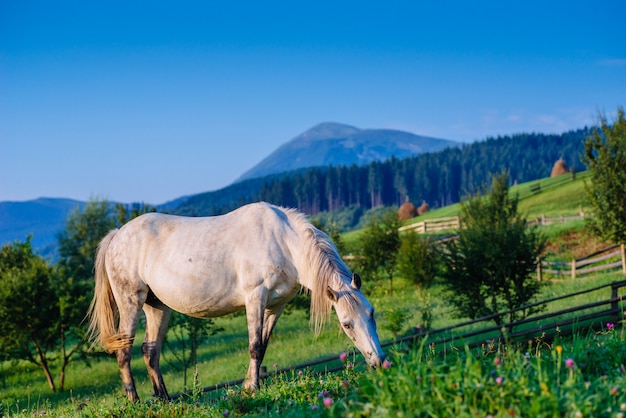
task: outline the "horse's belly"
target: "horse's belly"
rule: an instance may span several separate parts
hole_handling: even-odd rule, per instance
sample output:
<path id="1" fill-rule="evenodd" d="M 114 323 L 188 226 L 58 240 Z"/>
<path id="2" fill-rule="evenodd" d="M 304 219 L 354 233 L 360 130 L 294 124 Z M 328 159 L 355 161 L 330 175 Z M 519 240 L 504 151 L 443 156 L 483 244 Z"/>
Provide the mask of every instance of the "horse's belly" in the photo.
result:
<path id="1" fill-rule="evenodd" d="M 245 302 L 237 287 L 236 281 L 226 281 L 220 280 L 219 282 L 208 280 L 201 281 L 193 280 L 152 280 L 147 284 L 156 297 L 164 304 L 174 310 L 187 315 L 198 317 L 216 317 L 239 311 L 245 307 Z"/>

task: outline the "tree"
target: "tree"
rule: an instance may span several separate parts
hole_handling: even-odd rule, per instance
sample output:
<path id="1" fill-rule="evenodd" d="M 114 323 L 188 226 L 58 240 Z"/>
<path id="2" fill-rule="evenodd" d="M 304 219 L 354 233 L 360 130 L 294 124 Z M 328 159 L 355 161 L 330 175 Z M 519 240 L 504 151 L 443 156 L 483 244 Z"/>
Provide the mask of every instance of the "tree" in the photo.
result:
<path id="1" fill-rule="evenodd" d="M 50 353 L 56 346 L 58 335 L 58 301 L 54 289 L 54 271 L 43 258 L 34 254 L 29 237 L 25 242 L 18 242 L 4 245 L 0 251 L 0 351 L 12 359 L 25 359 L 42 368 L 50 388 L 54 392 L 56 388 L 50 368 Z"/>
<path id="2" fill-rule="evenodd" d="M 617 111 L 617 118 L 611 126 L 604 115 L 599 117 L 600 127 L 593 130 L 584 144 L 585 149 L 582 159 L 591 173 L 591 181 L 584 184 L 593 212 L 591 217 L 586 218 L 586 222 L 591 231 L 603 238 L 613 242 L 624 244 L 626 240 L 626 120 L 623 107 L 619 107 Z"/>
<path id="3" fill-rule="evenodd" d="M 192 317 L 173 311 L 170 320 L 170 325 L 168 333 L 172 332 L 178 341 L 179 350 L 175 350 L 172 343 L 166 338 L 165 343 L 172 352 L 173 355 L 183 368 L 183 386 L 187 390 L 187 370 L 192 366 L 197 364 L 197 352 L 200 345 L 210 336 L 211 336 L 225 329 L 221 327 L 215 328 L 213 319 L 197 318 Z"/>
<path id="4" fill-rule="evenodd" d="M 380 277 L 382 275 L 389 279 L 390 284 L 389 291 L 393 295 L 393 276 L 396 263 L 396 254 L 400 245 L 400 241 L 398 230 L 400 223 L 398 219 L 396 208 L 389 208 L 382 212 L 379 216 L 373 215 L 368 221 L 368 223 L 360 239 L 360 254 L 358 266 L 363 274 L 374 278 Z"/>
<path id="5" fill-rule="evenodd" d="M 431 283 L 436 273 L 438 261 L 437 248 L 429 237 L 423 237 L 415 231 L 408 231 L 400 236 L 401 244 L 397 256 L 397 269 L 398 274 L 414 283 L 417 287 L 420 298 L 422 287 L 427 286 Z"/>
<path id="6" fill-rule="evenodd" d="M 57 265 L 59 274 L 55 292 L 58 298 L 59 309 L 58 318 L 61 355 L 60 378 L 59 390 L 64 390 L 65 372 L 66 368 L 74 355 L 82 353 L 87 341 L 84 319 L 93 295 L 93 280 L 94 258 L 97 247 L 101 239 L 112 229 L 116 226 L 110 204 L 105 200 L 95 200 L 91 199 L 85 206 L 82 211 L 76 210 L 69 215 L 66 221 L 65 231 L 58 235 L 60 259 Z"/>
<path id="7" fill-rule="evenodd" d="M 448 290 L 452 295 L 451 300 L 460 316 L 466 316 L 472 319 L 522 307 L 530 303 L 539 291 L 541 283 L 531 278 L 531 274 L 535 271 L 539 257 L 545 248 L 546 240 L 536 228 L 526 228 L 526 219 L 517 212 L 518 198 L 509 196 L 508 174 L 503 173 L 493 177 L 491 191 L 471 197 L 461 204 L 461 222 L 463 226 L 459 231 L 458 239 L 447 244 L 443 256 L 445 268 L 441 275 Z M 508 318 L 510 322 L 536 312 L 539 307 L 510 313 Z M 503 322 L 502 315 L 498 315 L 493 320 L 500 326 Z"/>

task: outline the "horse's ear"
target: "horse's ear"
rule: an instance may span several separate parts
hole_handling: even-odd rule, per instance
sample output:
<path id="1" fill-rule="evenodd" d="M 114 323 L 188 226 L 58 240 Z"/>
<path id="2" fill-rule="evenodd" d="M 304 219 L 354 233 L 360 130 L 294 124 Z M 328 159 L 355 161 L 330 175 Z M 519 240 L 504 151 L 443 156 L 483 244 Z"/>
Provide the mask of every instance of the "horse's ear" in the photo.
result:
<path id="1" fill-rule="evenodd" d="M 338 297 L 335 291 L 329 286 L 327 288 L 327 295 L 328 297 L 331 301 L 336 303 L 338 299 Z"/>
<path id="2" fill-rule="evenodd" d="M 352 287 L 358 290 L 361 288 L 362 284 L 362 283 L 361 279 L 359 275 L 355 273 L 353 273 L 352 280 Z"/>

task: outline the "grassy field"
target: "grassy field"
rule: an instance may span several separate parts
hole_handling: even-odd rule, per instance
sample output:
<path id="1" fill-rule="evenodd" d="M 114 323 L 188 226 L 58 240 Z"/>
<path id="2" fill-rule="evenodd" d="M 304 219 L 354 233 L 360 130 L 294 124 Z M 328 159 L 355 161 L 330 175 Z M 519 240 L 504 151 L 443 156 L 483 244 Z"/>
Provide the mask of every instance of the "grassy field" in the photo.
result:
<path id="1" fill-rule="evenodd" d="M 0 415 L 33 416 L 45 410 L 47 415 L 106 416 L 222 416 L 227 409 L 231 415 L 256 415 L 262 410 L 268 415 L 278 404 L 284 416 L 312 415 L 341 415 L 350 411 L 372 411 L 389 401 L 382 400 L 401 389 L 394 389 L 390 377 L 396 372 L 408 373 L 408 366 L 434 373 L 448 384 L 439 368 L 456 370 L 454 379 L 462 379 L 468 368 L 481 370 L 481 384 L 493 384 L 483 364 L 485 353 L 464 357 L 465 364 L 432 365 L 433 357 L 423 350 L 408 357 L 400 354 L 392 358 L 393 368 L 373 373 L 347 369 L 343 373 L 319 380 L 312 372 L 305 372 L 303 376 L 278 376 L 253 399 L 235 389 L 215 395 L 200 395 L 171 404 L 144 403 L 142 407 L 128 406 L 122 398 L 121 380 L 115 359 L 109 356 L 96 356 L 73 362 L 67 371 L 66 392 L 51 394 L 40 370 L 25 362 L 5 362 L 0 365 Z M 353 345 L 343 334 L 334 318 L 317 339 L 310 330 L 306 312 L 295 310 L 280 319 L 270 343 L 264 364 L 270 369 L 289 367 L 312 359 L 335 355 L 352 349 Z M 244 377 L 248 363 L 247 333 L 243 314 L 216 319 L 216 326 L 223 327 L 224 331 L 212 337 L 201 348 L 197 373 L 197 386 L 201 387 Z M 574 181 L 543 180 L 540 193 L 530 193 L 530 184 L 519 185 L 520 206 L 530 213 L 537 214 L 543 200 L 547 216 L 564 214 L 559 207 L 576 214 L 582 205 L 582 174 Z M 379 313 L 377 318 L 381 340 L 388 341 L 392 339 L 384 312 L 393 308 L 407 309 L 410 314 L 402 333 L 419 324 L 421 304 L 416 288 L 398 277 L 394 282 L 394 293 L 392 298 L 383 293 L 369 298 Z M 568 243 L 574 235 L 583 246 L 594 240 L 585 233 L 583 220 L 543 227 L 558 258 L 558 248 L 573 252 L 578 250 Z M 569 293 L 624 278 L 617 274 L 590 275 L 577 281 L 560 280 L 544 286 L 541 299 Z M 441 287 L 436 284 L 429 289 L 434 328 L 448 326 L 463 320 L 454 316 L 452 309 L 443 296 Z M 170 351 L 165 349 L 162 360 L 164 378 L 171 394 L 184 390 L 181 370 Z M 133 369 L 141 399 L 150 399 L 151 386 L 139 350 L 142 335 L 138 335 L 134 353 Z M 454 213 L 457 206 L 427 213 L 429 217 L 447 216 Z M 317 394 L 327 392 L 333 396 L 334 404 L 326 408 Z M 548 386 L 551 376 L 534 378 L 540 400 L 543 381 Z M 460 408 L 451 391 L 442 387 L 442 399 L 448 399 Z M 550 309 L 561 309 L 574 302 L 567 301 Z M 398 407 L 389 411 L 406 412 L 408 406 Z M 553 356 L 553 348 L 546 346 L 546 356 Z M 614 398 L 626 403 L 624 392 Z M 580 349 L 573 347 L 580 342 L 572 341 L 572 351 Z M 501 396 L 494 392 L 487 396 Z"/>

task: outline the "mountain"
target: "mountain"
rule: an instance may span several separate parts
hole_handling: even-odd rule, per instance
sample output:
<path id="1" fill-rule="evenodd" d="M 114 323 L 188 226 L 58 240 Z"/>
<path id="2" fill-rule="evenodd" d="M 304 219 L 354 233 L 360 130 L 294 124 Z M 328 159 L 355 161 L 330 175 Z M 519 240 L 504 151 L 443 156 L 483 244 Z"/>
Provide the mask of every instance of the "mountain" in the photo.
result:
<path id="1" fill-rule="evenodd" d="M 56 236 L 64 229 L 67 216 L 75 209 L 81 210 L 86 202 L 60 198 L 40 198 L 35 200 L 19 202 L 4 201 L 0 203 L 0 245 L 17 241 L 25 241 L 28 236 L 32 235 L 32 246 L 41 255 L 48 258 L 54 258 L 56 254 Z"/>
<path id="2" fill-rule="evenodd" d="M 348 125 L 336 123 L 321 123 L 294 138 L 283 145 L 237 179 L 237 182 L 245 180 L 303 168 L 320 166 L 361 165 L 376 161 L 385 160 L 393 156 L 399 159 L 427 152 L 432 152 L 461 145 L 458 142 L 416 135 L 408 132 L 386 129 L 361 129 Z"/>

